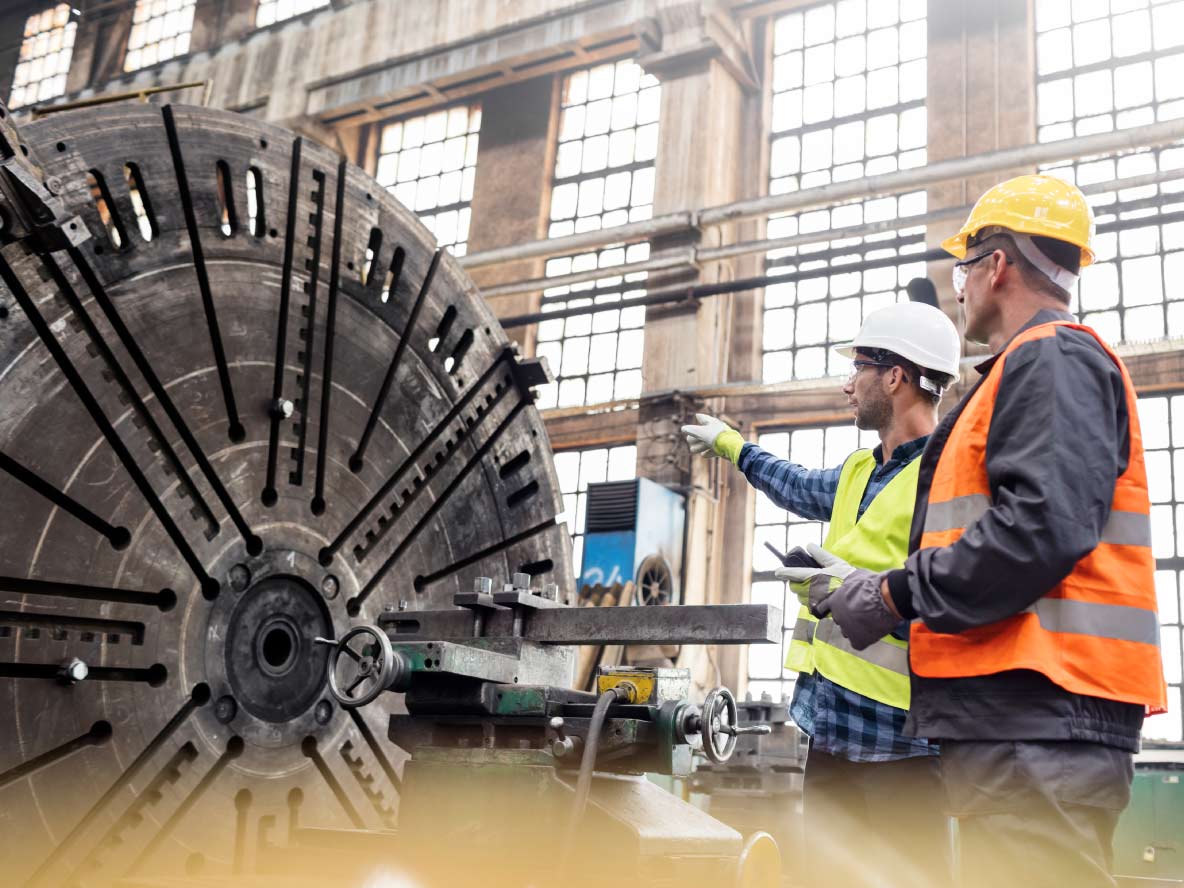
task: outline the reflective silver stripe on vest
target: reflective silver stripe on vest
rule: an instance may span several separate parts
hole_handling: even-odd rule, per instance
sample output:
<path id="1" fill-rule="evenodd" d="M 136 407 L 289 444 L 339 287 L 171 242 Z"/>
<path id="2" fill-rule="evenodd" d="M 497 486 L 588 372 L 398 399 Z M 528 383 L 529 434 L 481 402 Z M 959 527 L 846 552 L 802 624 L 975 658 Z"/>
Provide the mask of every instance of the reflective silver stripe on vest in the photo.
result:
<path id="1" fill-rule="evenodd" d="M 855 650 L 834 620 L 828 617 L 818 622 L 816 632 L 816 642 L 823 642 L 863 660 L 871 664 L 904 676 L 909 676 L 908 654 L 906 648 L 895 646 L 880 639 L 864 650 Z"/>
<path id="2" fill-rule="evenodd" d="M 1055 598 L 1043 598 L 1024 611 L 1037 614 L 1041 627 L 1047 631 L 1142 643 L 1158 646 L 1160 640 L 1159 623 L 1154 611 L 1120 605 L 1112 605 Z"/>
<path id="3" fill-rule="evenodd" d="M 927 504 L 924 532 L 940 532 L 955 529 L 964 529 L 983 516 L 991 506 L 989 497 L 982 494 L 968 494 L 947 501 Z M 1150 516 L 1143 513 L 1115 510 L 1110 513 L 1099 541 L 1112 544 L 1151 547 Z"/>
<path id="4" fill-rule="evenodd" d="M 924 532 L 939 532 L 955 529 L 964 529 L 987 512 L 991 504 L 989 497 L 982 494 L 969 494 L 938 503 L 927 503 Z"/>
<path id="5" fill-rule="evenodd" d="M 1113 510 L 1110 514 L 1101 534 L 1101 541 L 1109 544 L 1151 547 L 1151 527 L 1149 515 L 1135 512 Z"/>
<path id="6" fill-rule="evenodd" d="M 815 630 L 818 624 L 817 622 L 808 620 L 798 619 L 795 623 L 792 637 L 792 641 L 808 643 L 812 643 L 815 635 Z"/>

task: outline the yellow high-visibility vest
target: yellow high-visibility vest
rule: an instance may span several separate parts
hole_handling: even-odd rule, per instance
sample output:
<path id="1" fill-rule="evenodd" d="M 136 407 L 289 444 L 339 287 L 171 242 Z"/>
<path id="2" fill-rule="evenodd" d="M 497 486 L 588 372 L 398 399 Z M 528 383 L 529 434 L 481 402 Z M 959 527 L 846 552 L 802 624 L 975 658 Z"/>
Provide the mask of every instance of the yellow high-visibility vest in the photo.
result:
<path id="1" fill-rule="evenodd" d="M 876 463 L 872 450 L 860 450 L 849 456 L 842 468 L 829 528 L 823 548 L 854 566 L 878 572 L 901 567 L 908 553 L 909 536 L 915 500 L 920 458 L 916 458 L 896 474 L 858 519 L 859 506 Z M 818 620 L 801 606 L 784 666 L 802 673 L 816 672 L 837 684 L 882 703 L 903 709 L 910 707 L 908 643 L 887 635 L 863 651 L 854 650 L 830 616 Z M 822 576 L 835 589 L 840 581 Z"/>

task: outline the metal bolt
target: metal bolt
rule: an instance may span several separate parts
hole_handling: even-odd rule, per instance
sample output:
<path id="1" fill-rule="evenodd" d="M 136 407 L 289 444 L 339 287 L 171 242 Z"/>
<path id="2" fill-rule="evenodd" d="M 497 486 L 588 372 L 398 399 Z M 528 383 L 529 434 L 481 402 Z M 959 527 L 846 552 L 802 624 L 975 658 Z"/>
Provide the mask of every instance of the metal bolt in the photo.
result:
<path id="1" fill-rule="evenodd" d="M 574 750 L 575 744 L 572 738 L 568 737 L 563 737 L 552 740 L 551 747 L 552 755 L 556 758 L 561 759 L 571 754 Z"/>
<path id="2" fill-rule="evenodd" d="M 554 730 L 559 731 L 564 727 L 564 720 L 562 717 L 556 716 L 549 719 L 549 727 Z"/>
<path id="3" fill-rule="evenodd" d="M 474 579 L 473 592 L 480 594 L 491 594 L 493 587 L 493 578 L 480 576 Z"/>
<path id="4" fill-rule="evenodd" d="M 772 695 L 767 691 L 762 693 L 760 699 L 762 703 L 772 703 Z"/>
<path id="5" fill-rule="evenodd" d="M 327 724 L 333 716 L 333 708 L 331 703 L 327 700 L 320 700 L 314 709 L 314 717 L 318 724 L 323 725 Z"/>
<path id="6" fill-rule="evenodd" d="M 89 668 L 87 664 L 79 658 L 75 657 L 63 664 L 59 671 L 59 675 L 62 680 L 69 684 L 75 684 L 86 679 L 89 673 Z"/>
<path id="7" fill-rule="evenodd" d="M 408 609 L 409 604 L 407 600 L 400 600 L 398 604 L 398 611 L 404 611 Z"/>
<path id="8" fill-rule="evenodd" d="M 62 182 L 60 178 L 55 176 L 51 176 L 46 179 L 45 184 L 46 190 L 52 195 L 59 195 L 62 189 Z"/>
<path id="9" fill-rule="evenodd" d="M 559 588 L 557 583 L 548 583 L 543 586 L 542 595 L 543 597 L 554 601 L 558 601 L 559 595 Z"/>
<path id="10" fill-rule="evenodd" d="M 233 720 L 237 713 L 237 704 L 233 697 L 227 695 L 222 697 L 216 702 L 214 711 L 216 719 L 221 723 L 226 724 Z"/>
<path id="11" fill-rule="evenodd" d="M 240 563 L 235 565 L 230 569 L 229 578 L 232 589 L 237 592 L 241 592 L 247 588 L 251 580 L 251 573 L 249 569 L 246 565 Z"/>
<path id="12" fill-rule="evenodd" d="M 328 574 L 323 578 L 321 586 L 324 597 L 329 600 L 335 599 L 339 592 L 339 583 L 336 577 L 332 574 Z"/>
<path id="13" fill-rule="evenodd" d="M 293 414 L 296 406 L 292 400 L 280 397 L 274 400 L 271 405 L 270 410 L 270 414 L 273 419 L 289 419 Z"/>
<path id="14" fill-rule="evenodd" d="M 512 584 L 516 589 L 529 590 L 531 579 L 530 574 L 519 572 L 512 575 Z"/>

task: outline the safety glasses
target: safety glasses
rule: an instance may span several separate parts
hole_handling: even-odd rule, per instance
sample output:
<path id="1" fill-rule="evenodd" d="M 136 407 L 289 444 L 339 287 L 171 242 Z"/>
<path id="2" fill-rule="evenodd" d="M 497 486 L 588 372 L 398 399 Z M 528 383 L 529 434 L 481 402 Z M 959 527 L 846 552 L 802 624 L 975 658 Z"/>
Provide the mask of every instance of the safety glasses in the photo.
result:
<path id="1" fill-rule="evenodd" d="M 953 286 L 955 295 L 960 298 L 963 296 L 966 282 L 968 277 L 971 266 L 979 261 L 992 255 L 995 251 L 991 250 L 986 252 L 981 253 L 973 257 L 955 262 L 952 270 Z"/>
<path id="2" fill-rule="evenodd" d="M 865 367 L 891 368 L 895 364 L 884 362 L 879 362 L 863 359 L 856 359 L 852 361 L 852 368 L 848 375 L 846 382 L 849 384 L 853 383 L 861 370 Z"/>

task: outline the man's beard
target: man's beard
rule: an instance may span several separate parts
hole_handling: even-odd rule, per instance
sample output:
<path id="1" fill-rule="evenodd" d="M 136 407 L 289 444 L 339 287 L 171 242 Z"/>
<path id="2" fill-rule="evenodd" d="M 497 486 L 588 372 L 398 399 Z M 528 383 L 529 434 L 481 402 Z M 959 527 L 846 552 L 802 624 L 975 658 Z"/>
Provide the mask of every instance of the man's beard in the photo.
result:
<path id="1" fill-rule="evenodd" d="M 891 401 L 881 393 L 877 393 L 874 400 L 861 401 L 856 410 L 855 423 L 858 429 L 869 431 L 879 431 L 887 427 L 891 419 L 892 413 Z"/>

